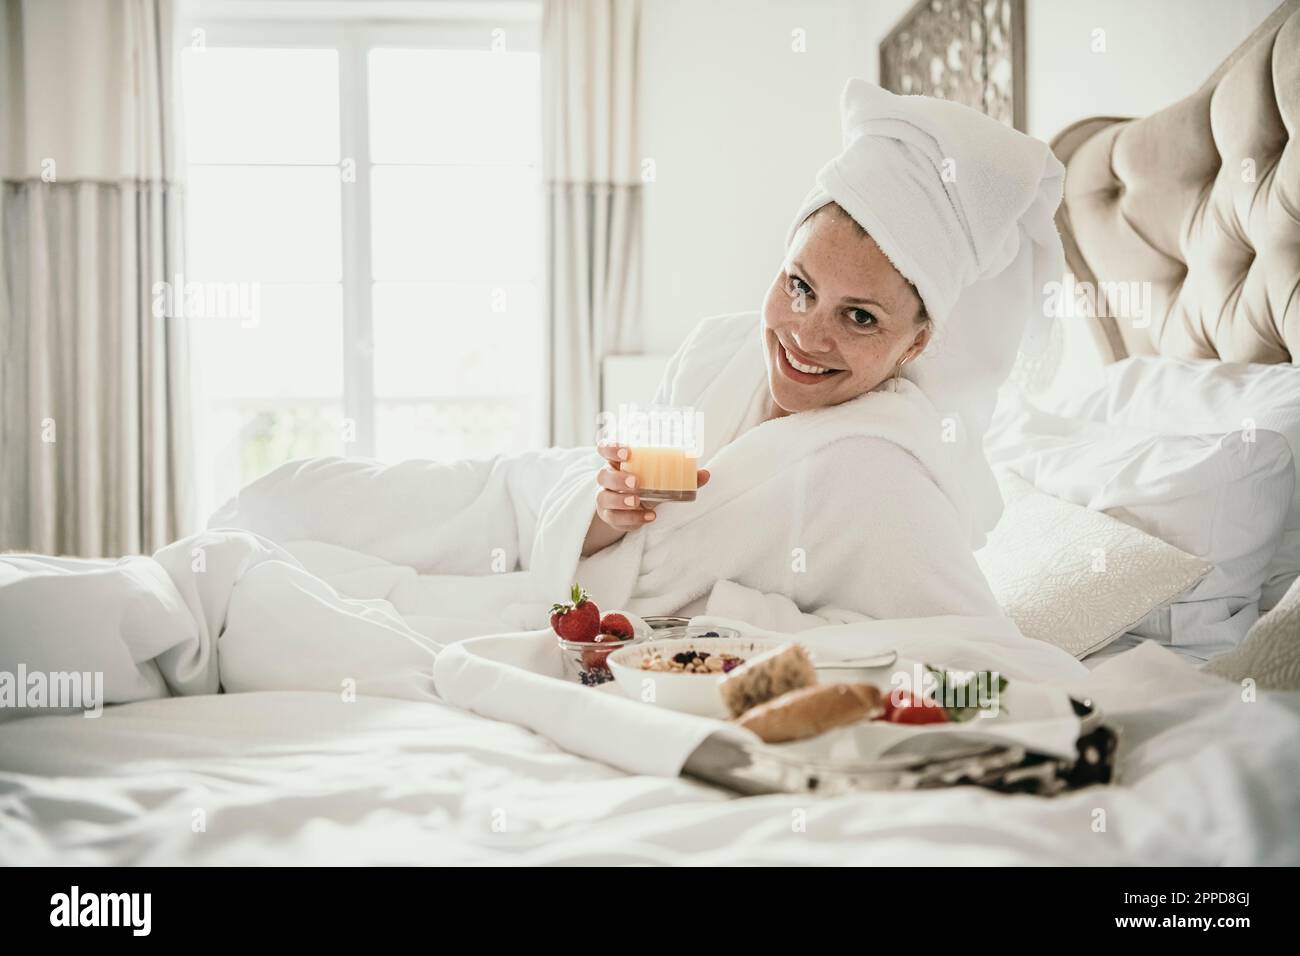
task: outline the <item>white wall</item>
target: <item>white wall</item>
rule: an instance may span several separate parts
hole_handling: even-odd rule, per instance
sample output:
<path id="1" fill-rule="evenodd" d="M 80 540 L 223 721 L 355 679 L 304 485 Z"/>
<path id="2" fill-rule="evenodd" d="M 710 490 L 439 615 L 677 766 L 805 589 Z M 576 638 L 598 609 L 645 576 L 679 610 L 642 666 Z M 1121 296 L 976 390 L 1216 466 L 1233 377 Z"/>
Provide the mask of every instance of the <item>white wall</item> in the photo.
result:
<path id="1" fill-rule="evenodd" d="M 644 349 L 650 352 L 671 352 L 699 318 L 712 314 L 758 308 L 779 263 L 789 221 L 820 167 L 839 150 L 838 96 L 846 80 L 854 76 L 876 79 L 879 41 L 913 0 L 803 0 L 646 0 L 643 5 L 641 154 L 655 161 L 657 179 L 645 188 Z M 805 30 L 807 52 L 792 52 L 792 30 Z"/>
<path id="2" fill-rule="evenodd" d="M 644 0 L 642 36 L 642 155 L 654 159 L 658 178 L 645 190 L 644 351 L 670 353 L 701 316 L 757 308 L 778 265 L 789 220 L 820 166 L 839 150 L 838 95 L 848 77 L 877 78 L 879 42 L 913 3 L 906 0 Z M 1047 139 L 1075 119 L 1097 114 L 1144 115 L 1189 94 L 1277 4 L 1275 0 L 1028 0 L 1026 19 L 1027 119 L 1030 133 Z M 806 32 L 807 53 L 791 52 L 792 30 Z M 1106 52 L 1092 53 L 1093 29 L 1106 30 Z"/>
<path id="3" fill-rule="evenodd" d="M 1191 94 L 1244 39 L 1279 5 L 1279 0 L 1079 0 L 1028 0 L 1026 14 L 1026 72 L 1028 133 L 1049 140 L 1072 121 L 1094 115 L 1144 116 Z M 1092 52 L 1094 30 L 1104 31 L 1105 52 Z"/>

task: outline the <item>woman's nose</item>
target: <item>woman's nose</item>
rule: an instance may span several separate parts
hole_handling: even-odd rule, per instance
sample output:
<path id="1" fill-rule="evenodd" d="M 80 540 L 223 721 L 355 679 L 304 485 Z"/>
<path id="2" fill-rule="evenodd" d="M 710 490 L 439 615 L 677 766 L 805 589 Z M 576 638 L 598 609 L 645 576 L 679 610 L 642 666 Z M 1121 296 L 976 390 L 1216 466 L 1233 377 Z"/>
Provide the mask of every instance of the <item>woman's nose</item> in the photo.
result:
<path id="1" fill-rule="evenodd" d="M 801 321 L 792 328 L 791 333 L 797 347 L 810 355 L 815 355 L 831 352 L 833 345 L 827 325 L 816 312 L 810 311 L 802 316 Z"/>

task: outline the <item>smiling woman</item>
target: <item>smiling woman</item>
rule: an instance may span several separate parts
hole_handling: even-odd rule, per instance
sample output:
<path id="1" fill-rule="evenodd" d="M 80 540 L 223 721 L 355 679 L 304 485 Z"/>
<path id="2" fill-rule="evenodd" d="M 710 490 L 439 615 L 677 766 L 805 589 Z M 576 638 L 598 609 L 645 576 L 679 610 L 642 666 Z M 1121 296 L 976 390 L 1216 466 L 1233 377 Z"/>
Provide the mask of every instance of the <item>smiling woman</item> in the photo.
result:
<path id="1" fill-rule="evenodd" d="M 624 448 L 573 448 L 438 465 L 417 462 L 386 469 L 366 460 L 289 463 L 247 487 L 218 517 L 219 526 L 249 530 L 272 540 L 363 552 L 421 572 L 410 587 L 387 592 L 399 614 L 425 614 L 453 603 L 462 625 L 491 629 L 545 627 L 553 604 L 577 580 L 606 607 L 645 616 L 709 613 L 787 632 L 847 621 L 953 615 L 1000 616 L 999 608 L 973 557 L 1001 506 L 977 429 L 961 432 L 935 400 L 964 388 L 977 415 L 1009 368 L 1026 319 L 964 301 L 965 288 L 987 279 L 1020 296 L 1034 270 L 1008 269 L 1020 256 L 1061 257 L 1051 218 L 1060 195 L 1059 167 L 1047 147 L 957 104 L 897 97 L 855 80 L 843 94 L 847 143 L 793 219 L 785 262 L 762 311 L 702 321 L 671 360 L 654 402 L 692 411 L 703 420 L 698 494 L 693 502 L 646 502 Z M 998 182 L 995 192 L 967 191 L 944 179 L 942 158 L 953 154 L 972 183 Z M 972 341 L 977 344 L 917 374 L 934 344 Z"/>
<path id="2" fill-rule="evenodd" d="M 794 628 L 861 615 L 876 617 L 999 613 L 972 555 L 1000 514 L 1001 500 L 981 444 L 997 388 L 1011 368 L 1031 309 L 1002 313 L 999 302 L 1032 303 L 1035 267 L 1059 268 L 1062 251 L 1050 218 L 1060 198 L 1061 170 L 1047 147 L 964 106 L 923 97 L 898 97 L 855 79 L 842 94 L 843 152 L 825 166 L 792 223 L 782 266 L 767 293 L 762 312 L 703 322 L 673 358 L 655 402 L 696 409 L 704 419 L 708 441 L 699 478 L 709 484 L 693 504 L 659 506 L 641 499 L 619 449 L 604 449 L 607 466 L 597 475 L 596 510 L 584 541 L 579 576 L 621 596 L 635 613 L 712 613 L 747 620 L 774 614 L 767 625 Z M 712 572 L 695 579 L 685 567 L 693 563 Z"/>
<path id="3" fill-rule="evenodd" d="M 834 202 L 816 209 L 797 229 L 781 271 L 770 288 L 764 304 L 764 333 L 773 417 L 844 402 L 877 387 L 900 374 L 902 367 L 919 356 L 931 339 L 931 324 L 920 296 L 855 220 Z"/>

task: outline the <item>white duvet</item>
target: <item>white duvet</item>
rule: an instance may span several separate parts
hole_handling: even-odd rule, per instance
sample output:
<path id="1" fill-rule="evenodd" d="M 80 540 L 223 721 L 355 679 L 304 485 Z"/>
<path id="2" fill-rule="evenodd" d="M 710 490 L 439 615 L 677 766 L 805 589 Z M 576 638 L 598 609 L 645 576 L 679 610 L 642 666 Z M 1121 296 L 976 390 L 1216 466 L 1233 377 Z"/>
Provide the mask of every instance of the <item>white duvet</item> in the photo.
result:
<path id="1" fill-rule="evenodd" d="M 521 703 L 493 692 L 494 672 L 481 669 L 460 703 L 513 719 L 493 720 L 436 700 L 431 676 L 436 647 L 386 602 L 342 598 L 280 549 L 245 533 L 205 539 L 203 572 L 179 546 L 156 564 L 183 564 L 194 586 L 174 589 L 195 629 L 168 645 L 152 614 L 182 614 L 174 595 L 149 575 L 152 564 L 74 565 L 70 579 L 91 590 L 32 603 L 84 630 L 46 633 L 42 659 L 55 662 L 77 635 L 100 638 L 101 660 L 137 702 L 106 708 L 101 716 L 41 715 L 0 724 L 0 862 L 13 864 L 240 863 L 784 863 L 936 864 L 1101 863 L 1300 863 L 1300 694 L 1249 694 L 1147 644 L 1089 673 L 1046 647 L 1004 636 L 987 652 L 1097 700 L 1121 735 L 1120 783 L 1050 799 L 1002 796 L 972 789 L 814 799 L 806 797 L 737 798 L 676 776 L 659 762 L 637 773 L 638 758 L 573 712 L 506 713 Z M 981 666 L 979 619 L 952 618 L 936 626 L 927 648 L 965 648 L 959 666 Z M 206 588 L 233 577 L 222 631 Z M 865 624 L 840 624 L 818 629 L 822 639 L 853 638 Z M 368 580 L 380 571 L 350 565 L 338 555 L 337 576 Z M 122 621 L 139 642 L 114 644 L 101 638 Z M 119 595 L 116 605 L 81 602 L 98 587 Z M 581 757 L 523 724 L 544 729 L 568 746 L 603 758 Z M 568 686 L 585 703 L 605 696 L 586 688 Z M 232 693 L 208 693 L 214 672 Z M 107 584 L 115 574 L 132 578 L 130 588 Z M 319 690 L 265 690 L 267 682 Z M 54 575 L 21 578 L 50 586 Z"/>
<path id="2" fill-rule="evenodd" d="M 1049 798 L 1006 796 L 973 789 L 855 795 L 825 800 L 783 796 L 736 798 L 682 778 L 627 774 L 577 756 L 517 726 L 436 704 L 364 696 L 347 704 L 335 693 L 273 692 L 152 700 L 110 709 L 97 721 L 74 716 L 32 718 L 0 727 L 0 861 L 9 864 L 438 864 L 648 864 L 1073 865 L 1300 864 L 1300 752 L 1298 695 L 1268 695 L 1244 704 L 1235 688 L 1182 669 L 1171 687 L 1169 667 L 1186 667 L 1152 644 L 1110 663 L 1087 680 L 1135 704 L 1104 700 L 1122 735 L 1121 784 Z M 1151 705 L 1141 704 L 1143 686 L 1172 688 L 1173 694 Z M 1120 673 L 1104 673 L 1129 658 Z"/>

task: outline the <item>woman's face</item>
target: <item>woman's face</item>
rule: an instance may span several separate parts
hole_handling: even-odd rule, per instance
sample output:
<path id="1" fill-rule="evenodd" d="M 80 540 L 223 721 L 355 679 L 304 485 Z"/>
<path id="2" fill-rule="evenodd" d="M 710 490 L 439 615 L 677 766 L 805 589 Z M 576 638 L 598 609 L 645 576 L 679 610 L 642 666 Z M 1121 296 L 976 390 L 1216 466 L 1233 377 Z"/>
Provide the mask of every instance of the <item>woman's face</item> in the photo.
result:
<path id="1" fill-rule="evenodd" d="M 915 290 L 841 208 L 832 204 L 818 210 L 804 222 L 793 240 L 782 268 L 769 290 L 764 305 L 764 338 L 770 390 L 778 415 L 839 404 L 859 396 L 892 377 L 899 362 L 919 354 L 930 338 L 930 323 L 917 323 L 922 303 Z"/>

